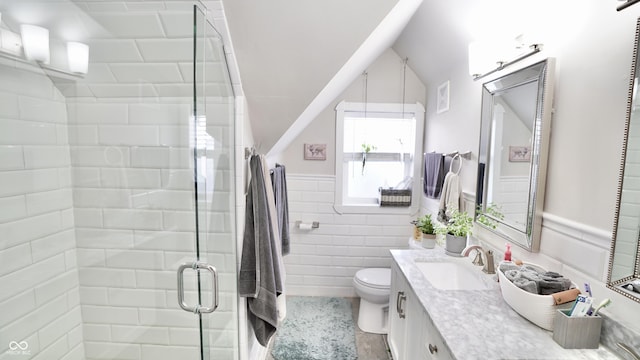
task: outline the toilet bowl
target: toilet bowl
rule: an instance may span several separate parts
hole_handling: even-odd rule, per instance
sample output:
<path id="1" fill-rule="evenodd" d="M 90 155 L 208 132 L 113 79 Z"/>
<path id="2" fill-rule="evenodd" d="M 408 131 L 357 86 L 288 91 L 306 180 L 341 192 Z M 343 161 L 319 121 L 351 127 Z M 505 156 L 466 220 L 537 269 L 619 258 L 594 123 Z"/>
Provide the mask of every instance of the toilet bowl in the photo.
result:
<path id="1" fill-rule="evenodd" d="M 388 313 L 390 290 L 391 274 L 389 268 L 368 268 L 357 271 L 353 279 L 353 284 L 356 292 L 360 298 L 360 304 L 358 318 L 358 326 L 362 331 L 370 333 L 383 334 L 387 334 Z"/>

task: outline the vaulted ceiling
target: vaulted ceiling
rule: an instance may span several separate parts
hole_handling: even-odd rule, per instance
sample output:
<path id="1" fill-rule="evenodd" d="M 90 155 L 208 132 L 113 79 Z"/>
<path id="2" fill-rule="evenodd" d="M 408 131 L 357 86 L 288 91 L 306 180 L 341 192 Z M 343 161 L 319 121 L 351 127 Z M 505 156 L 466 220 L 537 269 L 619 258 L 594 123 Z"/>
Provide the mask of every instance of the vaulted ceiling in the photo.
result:
<path id="1" fill-rule="evenodd" d="M 258 150 L 268 151 L 350 58 L 399 0 L 327 0 L 323 1 L 307 0 L 298 1 L 282 0 L 263 1 L 245 0 L 223 1 L 250 114 L 251 125 Z"/>

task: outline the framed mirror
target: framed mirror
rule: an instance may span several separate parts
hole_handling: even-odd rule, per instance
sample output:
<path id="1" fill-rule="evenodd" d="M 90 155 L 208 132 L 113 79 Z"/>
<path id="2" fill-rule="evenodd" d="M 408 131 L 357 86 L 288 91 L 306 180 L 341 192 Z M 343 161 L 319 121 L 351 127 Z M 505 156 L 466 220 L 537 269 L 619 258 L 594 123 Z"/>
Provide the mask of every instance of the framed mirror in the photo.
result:
<path id="1" fill-rule="evenodd" d="M 476 198 L 476 223 L 481 226 L 530 251 L 538 251 L 539 247 L 546 174 L 548 147 L 553 95 L 553 78 L 555 63 L 553 57 L 483 84 L 480 141 Z"/>
<path id="2" fill-rule="evenodd" d="M 614 224 L 610 254 L 608 277 L 608 287 L 628 297 L 640 302 L 640 246 L 639 242 L 640 230 L 640 174 L 638 170 L 640 166 L 640 107 L 637 94 L 640 78 L 640 72 L 638 64 L 638 47 L 640 43 L 640 17 L 636 27 L 636 33 L 632 63 L 622 156 Z"/>

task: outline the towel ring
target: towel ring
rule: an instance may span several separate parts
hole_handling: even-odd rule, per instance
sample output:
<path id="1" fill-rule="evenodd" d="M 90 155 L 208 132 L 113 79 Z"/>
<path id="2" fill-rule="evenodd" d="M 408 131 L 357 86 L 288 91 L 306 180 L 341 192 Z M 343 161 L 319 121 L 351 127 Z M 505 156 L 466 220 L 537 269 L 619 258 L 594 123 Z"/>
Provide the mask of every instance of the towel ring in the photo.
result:
<path id="1" fill-rule="evenodd" d="M 455 173 L 457 176 L 460 172 L 462 167 L 463 158 L 458 154 L 456 154 L 452 157 L 450 165 L 449 172 L 452 172 L 453 166 L 454 161 L 457 159 L 459 160 L 459 167 L 457 171 Z"/>

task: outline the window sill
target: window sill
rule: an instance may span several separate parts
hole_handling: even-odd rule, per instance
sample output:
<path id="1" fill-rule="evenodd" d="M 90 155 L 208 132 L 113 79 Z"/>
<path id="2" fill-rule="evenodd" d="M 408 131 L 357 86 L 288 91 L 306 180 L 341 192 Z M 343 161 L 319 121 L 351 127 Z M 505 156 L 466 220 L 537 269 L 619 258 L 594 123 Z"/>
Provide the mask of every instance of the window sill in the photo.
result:
<path id="1" fill-rule="evenodd" d="M 388 207 L 386 206 L 382 207 L 376 204 L 349 205 L 341 204 L 334 204 L 333 209 L 339 214 L 379 214 L 402 215 L 413 215 L 417 213 L 419 209 L 417 205 L 413 205 L 409 207 Z"/>

